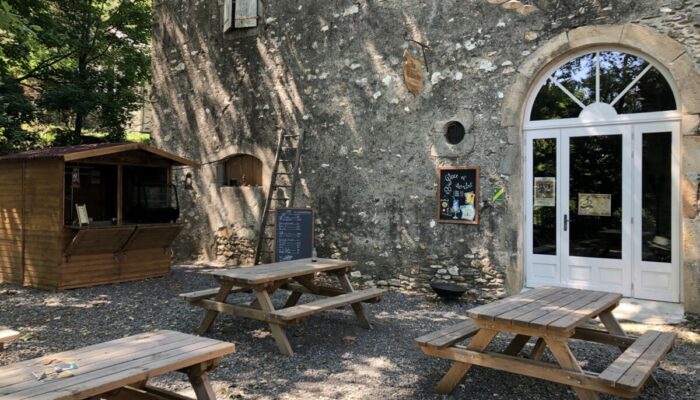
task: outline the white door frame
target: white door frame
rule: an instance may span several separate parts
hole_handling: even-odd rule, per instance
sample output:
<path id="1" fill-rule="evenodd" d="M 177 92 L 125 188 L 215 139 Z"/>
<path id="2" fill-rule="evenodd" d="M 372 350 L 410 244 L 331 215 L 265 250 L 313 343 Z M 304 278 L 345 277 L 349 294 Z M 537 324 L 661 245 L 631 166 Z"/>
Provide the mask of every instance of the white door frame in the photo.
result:
<path id="1" fill-rule="evenodd" d="M 638 245 L 633 250 L 633 266 L 633 284 L 634 296 L 640 298 L 671 302 L 679 302 L 681 297 L 681 249 L 682 243 L 680 210 L 682 206 L 681 202 L 680 183 L 681 138 L 680 131 L 680 121 L 642 123 L 634 125 L 634 182 L 641 186 L 642 178 L 642 137 L 644 133 L 671 132 L 672 137 L 671 150 L 671 202 L 672 206 L 671 211 L 671 263 L 662 263 L 642 261 L 642 246 Z M 642 238 L 642 213 L 641 188 L 634 188 L 634 211 L 633 238 Z M 653 275 L 652 280 L 645 279 L 645 274 Z M 657 287 L 650 287 L 653 283 Z M 637 241 L 633 244 L 642 244 Z"/>
<path id="2" fill-rule="evenodd" d="M 562 129 L 561 136 L 561 179 L 561 203 L 566 205 L 560 212 L 564 218 L 570 219 L 568 204 L 570 200 L 570 139 L 574 137 L 586 137 L 616 135 L 621 135 L 622 139 L 621 156 L 622 192 L 621 241 L 622 259 L 617 259 L 571 256 L 569 247 L 571 227 L 559 231 L 561 235 L 561 255 L 562 283 L 570 287 L 601 290 L 621 293 L 626 296 L 632 296 L 631 286 L 632 250 L 630 244 L 632 240 L 631 218 L 632 214 L 632 195 L 631 152 L 624 150 L 632 147 L 632 131 L 630 125 L 583 127 Z M 582 274 L 587 274 L 587 279 L 577 278 L 571 273 L 574 268 Z"/>
<path id="3" fill-rule="evenodd" d="M 545 121 L 550 124 L 538 123 L 535 129 L 523 129 L 525 143 L 523 184 L 524 190 L 524 249 L 525 287 L 548 285 L 563 285 L 575 287 L 589 287 L 581 283 L 571 282 L 568 275 L 568 268 L 564 268 L 563 251 L 568 252 L 568 231 L 563 233 L 563 217 L 568 210 L 559 209 L 556 218 L 557 240 L 557 256 L 533 254 L 532 210 L 533 206 L 532 167 L 532 142 L 536 139 L 552 138 L 557 140 L 557 177 L 556 197 L 561 199 L 568 195 L 568 183 L 559 178 L 563 173 L 563 166 L 568 164 L 568 151 L 560 151 L 568 148 L 568 135 L 577 135 L 623 133 L 623 149 L 632 149 L 636 157 L 630 159 L 632 152 L 623 152 L 623 192 L 632 194 L 623 200 L 623 210 L 629 210 L 623 217 L 623 221 L 630 221 L 631 217 L 636 223 L 623 223 L 623 262 L 626 266 L 623 271 L 623 287 L 619 290 L 608 287 L 595 286 L 594 289 L 618 291 L 629 297 L 639 293 L 639 297 L 671 302 L 679 302 L 682 294 L 681 277 L 681 261 L 680 180 L 680 162 L 681 156 L 680 117 L 679 113 L 660 113 L 632 115 L 620 120 L 596 123 L 582 123 L 575 120 Z M 665 289 L 650 292 L 643 289 L 641 283 L 643 267 L 652 271 L 656 268 L 663 268 L 664 263 L 642 262 L 642 247 L 633 238 L 641 238 L 641 189 L 632 186 L 641 184 L 641 167 L 642 133 L 672 132 L 672 246 L 671 283 L 675 290 L 669 291 Z"/>

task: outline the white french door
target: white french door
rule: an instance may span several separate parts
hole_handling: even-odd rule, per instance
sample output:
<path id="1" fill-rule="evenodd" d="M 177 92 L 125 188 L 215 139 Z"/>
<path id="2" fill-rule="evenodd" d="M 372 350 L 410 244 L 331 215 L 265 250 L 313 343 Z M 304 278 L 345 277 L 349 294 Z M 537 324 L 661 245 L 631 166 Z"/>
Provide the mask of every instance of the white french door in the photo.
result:
<path id="1" fill-rule="evenodd" d="M 679 301 L 678 190 L 678 123 L 597 125 L 530 131 L 526 133 L 525 237 L 527 286 L 556 285 L 619 292 L 626 296 L 675 302 Z"/>

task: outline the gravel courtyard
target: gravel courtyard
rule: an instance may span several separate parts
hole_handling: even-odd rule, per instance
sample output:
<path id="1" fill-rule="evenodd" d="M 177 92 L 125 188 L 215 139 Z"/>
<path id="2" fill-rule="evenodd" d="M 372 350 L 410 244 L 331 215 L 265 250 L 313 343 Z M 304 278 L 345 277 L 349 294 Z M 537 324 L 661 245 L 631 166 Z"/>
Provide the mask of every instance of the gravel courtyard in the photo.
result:
<path id="1" fill-rule="evenodd" d="M 301 326 L 287 330 L 296 355 L 292 357 L 280 355 L 265 324 L 221 315 L 208 336 L 237 344 L 237 353 L 224 359 L 210 377 L 220 399 L 238 398 L 263 399 L 428 399 L 457 398 L 482 399 L 574 399 L 576 395 L 564 386 L 478 367 L 473 368 L 453 395 L 445 397 L 434 394 L 432 388 L 449 366 L 449 362 L 425 357 L 412 342 L 414 338 L 457 321 L 471 305 L 466 303 L 444 303 L 431 297 L 393 292 L 386 295 L 382 302 L 368 305 L 375 330 L 367 331 L 358 326 L 351 311 L 336 311 L 310 317 Z M 193 333 L 204 312 L 178 299 L 178 293 L 213 287 L 215 282 L 194 266 L 177 266 L 168 278 L 54 293 L 0 284 L 0 325 L 20 330 L 23 337 L 0 354 L 1 365 L 156 329 L 168 329 Z M 640 399 L 700 399 L 700 334 L 698 316 L 690 316 L 689 321 L 678 327 L 661 326 L 654 329 L 675 330 L 682 339 L 656 372 L 660 387 L 649 385 Z M 579 359 L 589 361 L 582 367 L 601 372 L 620 352 L 614 348 L 576 342 L 571 347 Z M 157 386 L 171 388 L 188 395 L 189 386 L 183 375 L 171 374 L 151 381 Z M 651 327 L 635 324 L 622 324 L 629 332 L 639 333 Z M 500 338 L 495 345 L 502 348 L 507 344 L 507 338 Z M 274 296 L 275 303 L 284 302 L 284 294 Z M 240 293 L 240 298 L 252 296 Z"/>

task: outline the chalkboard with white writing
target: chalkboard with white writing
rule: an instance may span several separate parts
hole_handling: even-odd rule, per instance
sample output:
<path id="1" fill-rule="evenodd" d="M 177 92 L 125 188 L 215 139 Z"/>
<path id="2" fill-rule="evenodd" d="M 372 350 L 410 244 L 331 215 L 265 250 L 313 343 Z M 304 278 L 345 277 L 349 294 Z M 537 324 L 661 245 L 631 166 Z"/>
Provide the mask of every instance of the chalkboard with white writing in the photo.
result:
<path id="1" fill-rule="evenodd" d="M 279 262 L 311 257 L 314 245 L 314 209 L 307 209 L 282 208 L 276 210 L 275 241 L 275 260 Z"/>
<path id="2" fill-rule="evenodd" d="M 479 167 L 439 167 L 437 174 L 438 183 L 437 190 L 437 222 L 442 223 L 471 224 L 478 224 L 479 216 Z"/>

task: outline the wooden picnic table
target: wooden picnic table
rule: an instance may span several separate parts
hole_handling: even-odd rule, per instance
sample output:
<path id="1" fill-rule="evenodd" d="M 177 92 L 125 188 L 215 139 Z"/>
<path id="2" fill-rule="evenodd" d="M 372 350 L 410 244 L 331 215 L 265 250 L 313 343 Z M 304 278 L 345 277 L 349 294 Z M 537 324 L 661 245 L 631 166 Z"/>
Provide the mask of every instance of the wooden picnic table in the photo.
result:
<path id="1" fill-rule="evenodd" d="M 207 310 L 197 332 L 200 336 L 208 331 L 219 313 L 254 319 L 269 323 L 270 329 L 281 353 L 292 356 L 293 352 L 284 330 L 284 326 L 297 323 L 304 318 L 314 314 L 351 305 L 360 325 L 367 329 L 371 329 L 369 318 L 361 302 L 377 302 L 385 292 L 377 288 L 355 290 L 348 276 L 349 272 L 356 266 L 357 262 L 331 259 L 319 259 L 315 262 L 309 258 L 241 268 L 216 270 L 208 272 L 219 282 L 220 287 L 181 294 L 181 298 Z M 253 291 L 256 299 L 250 304 L 237 304 L 226 302 L 227 298 L 231 293 Z M 280 288 L 292 292 L 282 308 L 276 309 L 270 296 Z M 334 275 L 340 284 L 340 288 L 320 284 L 315 280 L 318 273 Z M 303 304 L 297 304 L 301 296 L 306 293 L 325 297 Z"/>
<path id="2" fill-rule="evenodd" d="M 195 391 L 198 400 L 216 400 L 215 394 L 208 380 L 208 372 L 216 367 L 220 358 L 235 351 L 233 344 L 172 331 L 163 330 L 123 338 L 78 349 L 49 355 L 0 368 L 0 400 L 21 400 L 26 399 L 41 400 L 88 399 L 128 400 L 149 399 L 187 399 L 182 396 L 148 385 L 149 378 L 175 371 L 186 373 Z M 73 376 L 50 381 L 37 380 L 32 372 L 44 370 L 65 359 L 77 363 L 78 368 L 70 371 Z"/>
<path id="3" fill-rule="evenodd" d="M 468 319 L 459 324 L 418 338 L 416 342 L 427 355 L 453 360 L 452 366 L 436 386 L 436 391 L 444 394 L 451 393 L 473 364 L 569 385 L 581 399 L 598 399 L 597 391 L 624 397 L 634 397 L 638 395 L 657 364 L 670 350 L 675 340 L 675 333 L 650 331 L 639 337 L 626 334 L 612 313 L 622 298 L 621 294 L 597 291 L 558 287 L 541 287 L 485 305 L 479 306 L 467 311 Z M 610 366 L 600 373 L 583 370 L 568 345 L 571 338 L 612 345 L 620 348 L 623 352 Z M 499 333 L 516 334 L 503 353 L 487 351 L 487 347 Z M 527 359 L 517 356 L 532 337 L 537 339 Z M 588 328 L 583 326 L 597 317 L 606 330 Z M 540 361 L 544 349 L 548 348 L 557 364 Z M 472 338 L 466 347 L 457 344 L 468 338 Z"/>

